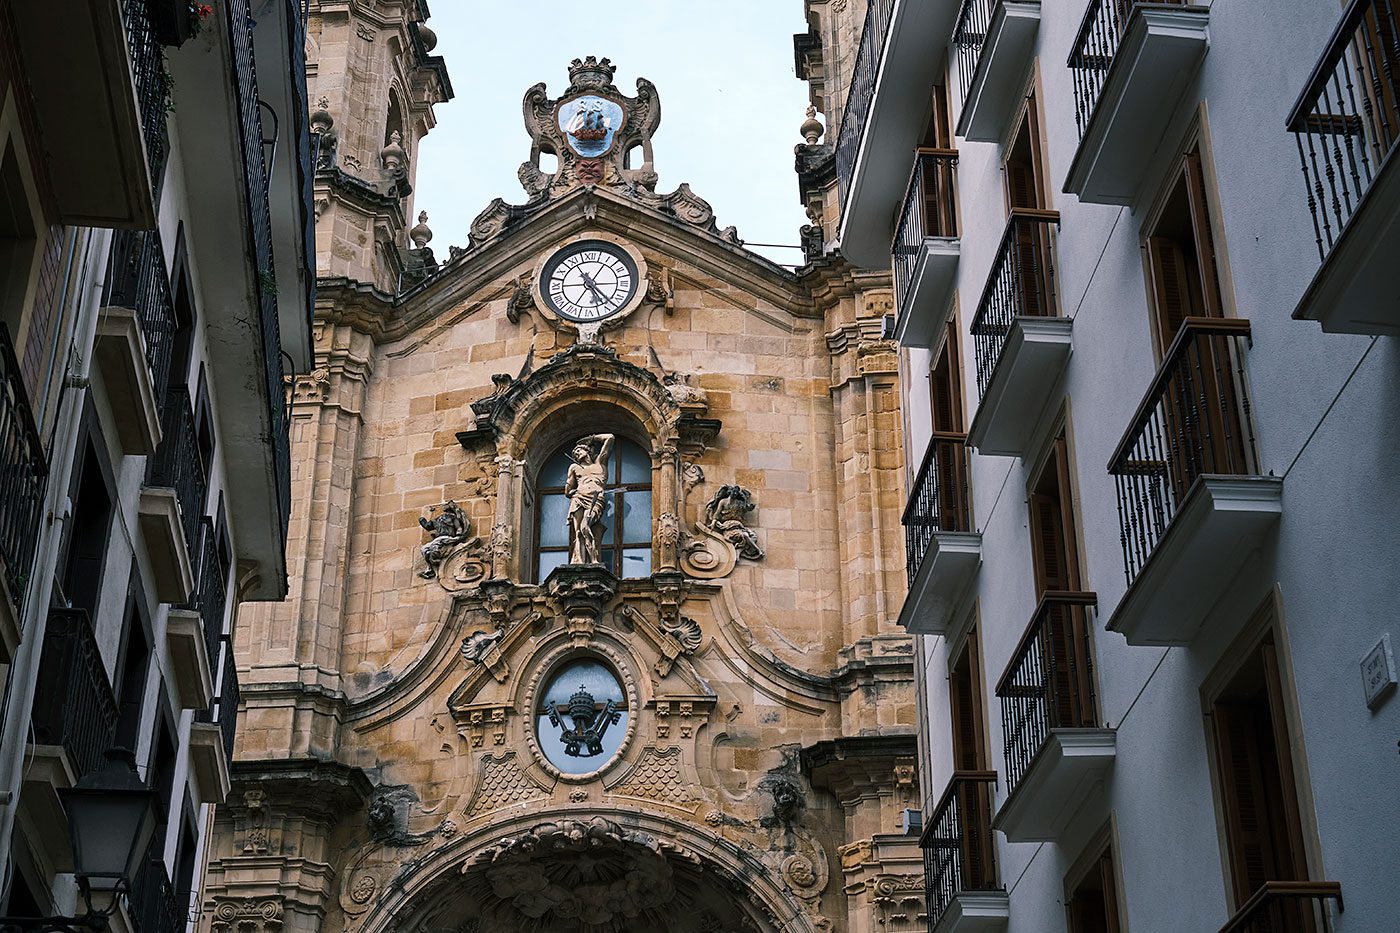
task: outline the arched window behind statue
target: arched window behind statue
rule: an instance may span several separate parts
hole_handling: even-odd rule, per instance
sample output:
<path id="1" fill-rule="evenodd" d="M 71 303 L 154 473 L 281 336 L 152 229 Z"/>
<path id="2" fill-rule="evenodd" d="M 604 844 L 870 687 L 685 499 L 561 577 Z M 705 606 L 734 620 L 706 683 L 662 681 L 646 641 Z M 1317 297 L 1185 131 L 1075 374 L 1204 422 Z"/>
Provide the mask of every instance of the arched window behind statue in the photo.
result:
<path id="1" fill-rule="evenodd" d="M 641 446 L 620 436 L 608 460 L 604 510 L 597 530 L 602 563 L 618 576 L 632 578 L 650 576 L 652 564 L 652 502 L 650 457 Z M 536 580 L 543 581 L 553 569 L 568 562 L 570 548 L 568 515 L 569 500 L 564 491 L 574 441 L 570 440 L 551 455 L 536 478 L 537 525 Z"/>

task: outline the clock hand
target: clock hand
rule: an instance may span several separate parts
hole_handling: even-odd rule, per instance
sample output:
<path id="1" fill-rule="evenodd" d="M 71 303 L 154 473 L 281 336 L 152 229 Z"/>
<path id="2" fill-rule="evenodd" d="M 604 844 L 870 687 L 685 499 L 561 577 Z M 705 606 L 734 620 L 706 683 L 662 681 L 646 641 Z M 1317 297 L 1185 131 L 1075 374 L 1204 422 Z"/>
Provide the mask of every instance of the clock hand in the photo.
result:
<path id="1" fill-rule="evenodd" d="M 589 274 L 585 272 L 582 276 L 588 289 L 591 290 L 598 300 L 597 304 L 601 304 L 606 303 L 606 299 L 601 292 Z"/>

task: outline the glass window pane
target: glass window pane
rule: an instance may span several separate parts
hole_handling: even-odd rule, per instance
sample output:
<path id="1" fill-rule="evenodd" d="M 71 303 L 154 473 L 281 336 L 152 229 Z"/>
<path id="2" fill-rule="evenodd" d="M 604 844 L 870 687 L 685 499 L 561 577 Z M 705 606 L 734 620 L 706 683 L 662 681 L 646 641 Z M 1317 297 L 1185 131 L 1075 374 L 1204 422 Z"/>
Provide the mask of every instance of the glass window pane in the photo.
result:
<path id="1" fill-rule="evenodd" d="M 568 444 L 551 456 L 539 473 L 536 483 L 537 488 L 560 487 L 564 486 L 568 468 L 572 462 Z"/>
<path id="2" fill-rule="evenodd" d="M 651 491 L 634 491 L 625 492 L 621 497 L 624 507 L 623 544 L 651 544 L 652 512 Z"/>
<path id="3" fill-rule="evenodd" d="M 615 456 L 619 458 L 621 469 L 621 481 L 625 484 L 650 484 L 652 475 L 650 457 L 644 449 L 631 441 L 620 439 L 617 443 Z"/>
<path id="4" fill-rule="evenodd" d="M 600 563 L 610 569 L 613 569 L 613 559 L 614 549 L 609 547 L 601 549 Z"/>
<path id="5" fill-rule="evenodd" d="M 564 565 L 567 561 L 569 556 L 567 551 L 539 552 L 539 566 L 538 581 L 542 582 L 554 568 Z"/>
<path id="6" fill-rule="evenodd" d="M 614 531 L 615 501 L 618 497 L 617 492 L 608 492 L 604 498 L 604 508 L 601 520 L 602 525 L 599 543 L 605 545 L 614 543 L 615 536 Z"/>
<path id="7" fill-rule="evenodd" d="M 567 513 L 569 502 L 568 498 L 561 494 L 548 494 L 541 497 L 539 505 L 540 522 L 539 529 L 539 544 L 543 547 L 559 546 L 568 547 L 568 532 Z"/>
<path id="8" fill-rule="evenodd" d="M 594 659 L 580 659 L 564 666 L 550 681 L 537 715 L 536 726 L 541 749 L 552 764 L 565 774 L 585 774 L 596 770 L 610 760 L 619 748 L 627 732 L 629 712 L 626 699 L 617 676 L 605 665 Z"/>
<path id="9" fill-rule="evenodd" d="M 651 575 L 652 556 L 651 547 L 644 548 L 627 548 L 623 550 L 621 576 L 625 578 L 632 578 L 645 577 Z"/>

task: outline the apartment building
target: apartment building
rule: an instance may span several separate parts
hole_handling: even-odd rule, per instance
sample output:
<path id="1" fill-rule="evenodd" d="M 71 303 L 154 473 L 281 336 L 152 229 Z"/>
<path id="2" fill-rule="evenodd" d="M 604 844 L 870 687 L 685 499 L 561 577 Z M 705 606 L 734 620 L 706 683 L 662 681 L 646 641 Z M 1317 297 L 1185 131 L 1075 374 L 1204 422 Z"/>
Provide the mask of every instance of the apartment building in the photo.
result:
<path id="1" fill-rule="evenodd" d="M 920 770 L 928 930 L 1369 931 L 1393 928 L 1399 857 L 1382 835 L 1399 820 L 1393 605 L 1397 597 L 1397 329 L 1400 313 L 1392 261 L 1400 244 L 1400 9 L 1393 1 L 1152 3 L 1120 0 L 806 0 L 809 31 L 795 37 L 798 70 L 824 123 L 798 149 L 798 173 L 814 246 L 863 267 L 892 269 L 909 455 L 906 526 L 909 588 L 899 620 L 919 640 Z"/>
<path id="2" fill-rule="evenodd" d="M 46 3 L 0 2 L 0 313 L 0 649 L 4 683 L 0 757 L 0 899 L 7 927 L 183 931 L 192 918 L 212 807 L 227 795 L 239 682 L 230 643 L 239 601 L 283 598 L 290 480 L 284 379 L 309 369 L 314 286 L 303 4 L 297 0 L 55 0 Z M 129 854 L 106 872 L 104 845 Z M 115 814 L 132 799 L 132 824 L 120 829 Z M 92 796 L 110 812 L 91 817 Z"/>

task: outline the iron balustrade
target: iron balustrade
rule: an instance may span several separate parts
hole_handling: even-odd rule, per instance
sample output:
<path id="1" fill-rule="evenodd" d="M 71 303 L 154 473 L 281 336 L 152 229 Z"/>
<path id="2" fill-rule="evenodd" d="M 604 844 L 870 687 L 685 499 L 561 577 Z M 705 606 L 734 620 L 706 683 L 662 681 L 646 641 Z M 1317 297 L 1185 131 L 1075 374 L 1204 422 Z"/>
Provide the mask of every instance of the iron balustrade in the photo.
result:
<path id="1" fill-rule="evenodd" d="M 0 558 L 10 599 L 16 609 L 20 607 L 28 583 L 38 541 L 48 472 L 47 459 L 29 402 L 20 367 L 6 326 L 0 323 Z"/>
<path id="2" fill-rule="evenodd" d="M 1400 142 L 1400 0 L 1351 0 L 1288 119 L 1287 128 L 1296 138 L 1320 259 L 1325 260 Z"/>
<path id="3" fill-rule="evenodd" d="M 104 299 L 104 305 L 129 309 L 135 313 L 145 344 L 145 351 L 158 406 L 163 405 L 171 366 L 175 325 L 173 297 L 159 229 L 146 231 L 120 230 L 114 233 L 109 259 Z"/>
<path id="4" fill-rule="evenodd" d="M 1186 318 L 1110 461 L 1108 470 L 1115 478 L 1125 573 L 1130 586 L 1167 530 L 1171 521 L 1197 479 L 1204 474 L 1253 475 L 1258 472 L 1258 458 L 1251 422 L 1249 398 L 1243 365 L 1251 329 L 1247 319 Z"/>
<path id="5" fill-rule="evenodd" d="M 952 39 L 953 50 L 957 63 L 961 100 L 965 104 L 979 64 L 992 16 L 1003 0 L 962 0 Z"/>
<path id="6" fill-rule="evenodd" d="M 201 521 L 202 531 L 193 608 L 197 610 L 200 616 L 211 673 L 216 672 L 218 653 L 222 637 L 226 604 L 226 582 L 223 564 L 219 557 L 215 530 L 212 521 L 206 516 Z"/>
<path id="7" fill-rule="evenodd" d="M 878 69 L 889 30 L 894 0 L 869 0 L 860 40 L 838 133 L 835 157 L 838 183 L 841 200 L 844 204 L 849 193 L 861 140 L 873 98 Z"/>
<path id="8" fill-rule="evenodd" d="M 157 833 L 131 882 L 128 904 L 136 933 L 184 933 L 189 908 L 179 902 L 161 855 L 164 845 L 164 833 Z"/>
<path id="9" fill-rule="evenodd" d="M 1026 631 L 995 689 L 1001 705 L 1005 765 L 1009 791 L 1014 791 L 1056 729 L 1094 728 L 1098 726 L 1090 645 L 1091 630 L 1088 623 L 1086 609 L 1097 604 L 1096 594 L 1085 592 L 1047 591 L 1043 595 Z"/>
<path id="10" fill-rule="evenodd" d="M 892 250 L 897 306 L 901 315 L 905 313 L 905 303 L 918 254 L 925 238 L 952 238 L 957 236 L 955 189 L 958 151 L 953 149 L 918 148 L 915 153 L 915 162 L 897 226 Z"/>
<path id="11" fill-rule="evenodd" d="M 228 761 L 232 761 L 235 740 L 238 708 L 241 697 L 232 642 L 228 636 L 222 636 L 221 643 L 223 648 L 222 657 L 218 664 L 217 694 L 207 709 L 196 711 L 194 719 L 198 722 L 217 724 L 220 728 L 221 737 Z"/>
<path id="12" fill-rule="evenodd" d="M 156 37 L 147 12 L 147 0 L 123 0 L 123 16 L 144 143 L 150 172 L 153 196 L 158 204 L 162 178 L 168 155 L 167 115 L 170 108 L 170 84 L 165 66 L 164 51 Z"/>
<path id="13" fill-rule="evenodd" d="M 264 357 L 263 377 L 272 429 L 269 438 L 273 448 L 276 493 L 282 537 L 286 534 L 290 512 L 290 462 L 289 421 L 285 409 L 286 394 L 272 246 L 270 209 L 263 149 L 263 131 L 255 64 L 252 20 L 248 0 L 230 0 L 224 5 L 233 56 L 233 77 L 240 129 L 240 150 L 246 186 L 248 213 L 248 255 L 251 261 L 256 293 L 252 298 L 256 306 Z"/>
<path id="14" fill-rule="evenodd" d="M 86 610 L 75 608 L 50 608 L 42 648 L 31 720 L 34 744 L 62 746 L 78 778 L 104 765 L 104 753 L 112 746 L 115 739 L 119 710 Z"/>
<path id="15" fill-rule="evenodd" d="M 927 929 L 932 933 L 957 895 L 965 891 L 1000 891 L 991 824 L 993 793 L 998 775 L 993 771 L 959 771 L 954 773 L 921 837 L 927 905 Z"/>
<path id="16" fill-rule="evenodd" d="M 1058 227 L 1060 216 L 1056 211 L 1016 208 L 1011 213 L 970 329 L 973 338 L 980 397 L 985 395 L 1013 323 L 1017 317 L 1056 317 L 1055 280 L 1052 226 Z"/>
<path id="17" fill-rule="evenodd" d="M 968 458 L 965 433 L 934 432 L 926 452 L 902 518 L 906 536 L 906 556 L 908 581 L 911 586 L 936 531 L 971 531 Z"/>
<path id="18" fill-rule="evenodd" d="M 1267 881 L 1259 888 L 1221 929 L 1219 933 L 1322 933 L 1331 927 L 1327 901 L 1334 901 L 1339 912 L 1343 909 L 1341 886 L 1338 882 L 1285 881 Z"/>
<path id="19" fill-rule="evenodd" d="M 207 491 L 207 482 L 198 447 L 197 431 L 187 386 L 176 386 L 169 389 L 161 415 L 162 439 L 156 453 L 149 461 L 147 485 L 174 489 L 181 513 L 181 525 L 188 553 L 192 557 L 198 553 L 201 520 Z"/>
<path id="20" fill-rule="evenodd" d="M 1131 0 L 1090 0 L 1068 61 L 1075 93 L 1075 121 L 1081 139 L 1091 120 L 1114 59 L 1134 11 L 1141 6 L 1186 6 L 1189 0 L 1155 0 L 1151 3 L 1142 3 Z"/>

